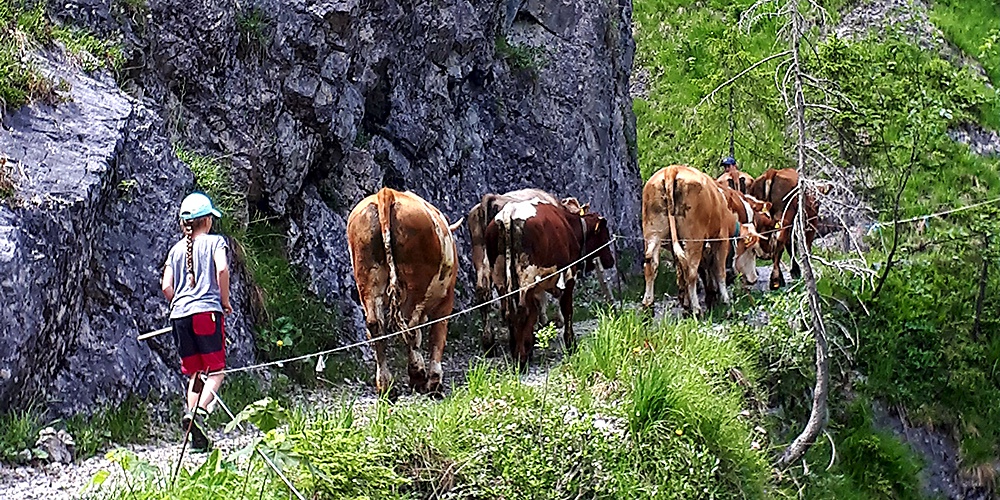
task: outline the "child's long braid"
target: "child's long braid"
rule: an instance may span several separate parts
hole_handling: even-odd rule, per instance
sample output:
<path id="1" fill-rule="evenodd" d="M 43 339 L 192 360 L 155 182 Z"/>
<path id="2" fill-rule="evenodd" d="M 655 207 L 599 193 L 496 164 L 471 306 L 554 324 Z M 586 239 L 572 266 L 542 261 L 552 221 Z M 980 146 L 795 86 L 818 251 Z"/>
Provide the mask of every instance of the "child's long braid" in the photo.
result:
<path id="1" fill-rule="evenodd" d="M 182 220 L 182 226 L 186 241 L 186 253 L 187 275 L 189 286 L 194 287 L 195 285 L 195 278 L 193 252 L 193 232 L 194 220 Z"/>

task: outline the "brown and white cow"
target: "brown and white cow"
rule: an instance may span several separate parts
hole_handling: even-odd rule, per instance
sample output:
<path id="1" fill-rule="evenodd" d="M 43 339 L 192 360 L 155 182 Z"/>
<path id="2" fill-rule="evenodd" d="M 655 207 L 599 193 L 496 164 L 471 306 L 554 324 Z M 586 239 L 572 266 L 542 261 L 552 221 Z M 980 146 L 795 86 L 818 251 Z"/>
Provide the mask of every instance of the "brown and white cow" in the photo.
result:
<path id="1" fill-rule="evenodd" d="M 774 223 L 770 216 L 771 203 L 763 202 L 749 195 L 745 195 L 739 191 L 725 187 L 719 187 L 725 199 L 729 208 L 739 220 L 739 224 L 752 226 L 755 238 L 748 240 L 757 242 L 752 246 L 747 248 L 751 251 L 742 253 L 741 257 L 746 262 L 735 262 L 736 252 L 731 253 L 732 259 L 727 259 L 727 268 L 731 263 L 733 272 L 738 268 L 748 270 L 753 266 L 753 270 L 750 275 L 744 274 L 745 282 L 749 284 L 755 283 L 758 277 L 756 272 L 755 259 L 771 256 L 771 245 L 768 239 L 760 237 L 759 231 L 764 231 L 760 228 L 773 228 Z M 736 240 L 733 240 L 733 245 L 737 245 Z"/>
<path id="2" fill-rule="evenodd" d="M 368 338 L 375 338 L 447 316 L 452 312 L 458 265 L 458 255 L 452 232 L 461 221 L 450 227 L 446 219 L 439 210 L 414 193 L 383 188 L 377 193 L 362 200 L 350 213 L 347 224 L 348 243 L 360 300 L 364 309 Z M 402 334 L 409 349 L 408 373 L 410 386 L 419 392 L 436 392 L 441 390 L 442 372 L 441 362 L 447 331 L 447 320 L 430 325 L 430 362 L 428 368 L 421 353 L 422 331 L 417 330 Z M 392 380 L 385 354 L 387 339 L 375 341 L 376 373 L 376 388 L 383 395 L 389 388 Z"/>
<path id="3" fill-rule="evenodd" d="M 769 282 L 771 289 L 778 289 L 786 284 L 780 269 L 780 263 L 783 251 L 787 246 L 791 252 L 792 233 L 798 210 L 798 194 L 799 176 L 795 169 L 787 168 L 782 170 L 769 169 L 753 182 L 748 190 L 748 194 L 760 200 L 771 203 L 771 216 L 774 221 L 773 228 L 761 229 L 761 231 L 770 231 L 773 266 Z M 806 222 L 805 233 L 807 246 L 810 250 L 817 233 L 819 205 L 816 196 L 808 189 L 805 195 L 805 212 Z M 793 255 L 791 272 L 793 278 L 798 279 L 800 275 L 800 270 L 797 262 Z"/>
<path id="4" fill-rule="evenodd" d="M 525 369 L 530 361 L 534 345 L 534 327 L 541 307 L 544 294 L 548 293 L 559 299 L 564 322 L 564 343 L 569 350 L 573 347 L 575 340 L 572 327 L 573 307 L 573 291 L 578 270 L 582 267 L 582 263 L 573 264 L 582 257 L 595 252 L 603 267 L 610 268 L 614 265 L 614 258 L 609 243 L 611 238 L 606 219 L 593 212 L 581 215 L 550 204 L 533 201 L 509 202 L 487 226 L 486 237 L 487 257 L 492 270 L 492 279 L 502 295 L 526 287 L 522 291 L 507 298 L 503 310 L 510 334 L 509 341 L 511 353 L 521 369 Z M 553 275 L 557 271 L 567 267 L 565 271 Z"/>
<path id="5" fill-rule="evenodd" d="M 644 271 L 646 283 L 643 305 L 650 308 L 654 301 L 653 287 L 658 269 L 660 248 L 665 239 L 671 244 L 677 269 L 677 281 L 681 304 L 697 315 L 702 311 L 697 294 L 698 269 L 704 263 L 707 269 L 706 290 L 706 302 L 712 303 L 717 292 L 725 304 L 731 302 L 725 283 L 725 267 L 732 240 L 736 240 L 736 269 L 748 279 L 757 277 L 751 250 L 758 243 L 759 237 L 751 224 L 742 224 L 730 208 L 722 191 L 714 179 L 699 171 L 685 165 L 671 165 L 655 173 L 644 186 L 642 212 L 645 247 Z M 748 253 L 752 255 L 748 260 L 744 255 Z"/>
<path id="6" fill-rule="evenodd" d="M 481 202 L 476 204 L 469 212 L 467 222 L 470 232 L 472 251 L 472 260 L 476 275 L 475 290 L 477 304 L 482 304 L 492 299 L 492 290 L 491 269 L 487 260 L 486 249 L 486 230 L 487 226 L 506 204 L 519 201 L 536 200 L 554 205 L 560 205 L 559 200 L 549 193 L 539 189 L 521 189 L 502 194 L 487 193 L 483 196 Z M 495 337 L 489 316 L 491 307 L 481 307 L 480 311 L 482 319 L 483 329 L 481 333 L 481 347 L 488 352 L 494 347 Z"/>
<path id="7" fill-rule="evenodd" d="M 486 257 L 486 245 L 485 234 L 487 226 L 506 204 L 513 202 L 535 200 L 553 205 L 561 206 L 564 210 L 582 215 L 589 209 L 589 204 L 582 204 L 574 197 L 569 197 L 558 200 L 548 192 L 538 189 L 527 188 L 508 192 L 504 194 L 496 194 L 490 193 L 483 196 L 481 202 L 476 204 L 469 212 L 467 221 L 470 232 L 472 249 L 472 259 L 475 271 L 475 289 L 477 304 L 482 304 L 492 299 L 492 290 L 491 269 Z M 491 307 L 480 307 L 482 321 L 481 344 L 484 352 L 490 352 L 495 345 L 495 336 L 489 316 Z M 606 295 L 611 295 L 602 272 L 598 268 L 598 275 L 602 289 Z M 587 271 L 592 270 L 594 258 L 587 261 Z M 543 303 L 542 310 L 543 316 L 545 308 Z"/>

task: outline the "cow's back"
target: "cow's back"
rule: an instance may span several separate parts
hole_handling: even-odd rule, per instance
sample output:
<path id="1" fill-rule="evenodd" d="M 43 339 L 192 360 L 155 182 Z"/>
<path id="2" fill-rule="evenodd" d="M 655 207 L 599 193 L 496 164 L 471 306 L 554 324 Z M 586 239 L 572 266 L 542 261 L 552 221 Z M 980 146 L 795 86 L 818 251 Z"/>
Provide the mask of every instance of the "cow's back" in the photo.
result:
<path id="1" fill-rule="evenodd" d="M 732 228 L 726 215 L 730 208 L 715 179 L 700 171 L 685 165 L 672 165 L 661 170 L 652 176 L 644 188 L 643 199 L 643 220 L 657 220 L 656 215 L 667 215 L 666 196 L 672 196 L 672 200 L 679 239 L 707 239 L 731 236 L 726 231 L 732 232 Z"/>
<path id="2" fill-rule="evenodd" d="M 758 199 L 772 204 L 771 214 L 778 218 L 790 201 L 789 195 L 797 187 L 799 179 L 797 171 L 791 168 L 786 168 L 781 170 L 769 169 L 751 183 L 748 193 Z"/>

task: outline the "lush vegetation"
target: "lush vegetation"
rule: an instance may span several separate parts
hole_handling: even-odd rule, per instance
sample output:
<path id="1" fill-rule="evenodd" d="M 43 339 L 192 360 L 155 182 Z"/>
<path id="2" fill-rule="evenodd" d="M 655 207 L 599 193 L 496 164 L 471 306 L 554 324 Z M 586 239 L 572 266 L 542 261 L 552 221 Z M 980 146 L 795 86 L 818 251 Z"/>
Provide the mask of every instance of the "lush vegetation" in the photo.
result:
<path id="1" fill-rule="evenodd" d="M 229 427 L 253 423 L 264 433 L 247 448 L 228 456 L 212 454 L 207 461 L 218 475 L 204 473 L 204 465 L 170 483 L 170 471 L 158 469 L 130 455 L 112 454 L 131 488 L 110 485 L 101 489 L 108 498 L 191 498 L 198 489 L 210 488 L 220 498 L 231 498 L 247 491 L 271 497 L 285 496 L 285 486 L 252 458 L 255 445 L 276 463 L 308 498 L 564 498 L 573 496 L 615 498 L 793 498 L 800 487 L 807 498 L 865 498 L 914 498 L 919 467 L 912 453 L 890 435 L 873 429 L 864 404 L 853 405 L 838 437 L 836 465 L 802 476 L 797 470 L 778 478 L 769 466 L 781 439 L 767 430 L 776 418 L 791 426 L 795 422 L 769 414 L 766 403 L 772 375 L 801 372 L 808 379 L 811 348 L 790 325 L 803 296 L 799 292 L 758 297 L 776 313 L 759 329 L 747 328 L 743 320 L 713 324 L 688 320 L 654 323 L 635 312 L 602 313 L 597 331 L 582 340 L 578 351 L 533 384 L 502 366 L 473 361 L 466 383 L 440 402 L 421 398 L 393 403 L 383 399 L 361 409 L 346 400 L 331 408 L 286 408 L 270 398 L 249 405 Z M 829 460 L 830 448 L 818 445 L 809 461 L 819 464 Z"/>
<path id="2" fill-rule="evenodd" d="M 860 373 L 862 397 L 905 409 L 913 424 L 930 424 L 959 437 L 963 466 L 968 470 L 994 463 L 1000 453 L 996 401 L 1000 381 L 996 368 L 1000 360 L 998 325 L 1000 210 L 996 204 L 899 226 L 900 244 L 891 264 L 886 263 L 895 231 L 892 224 L 874 227 L 867 240 L 875 247 L 866 262 L 877 274 L 890 265 L 889 275 L 877 297 L 871 276 L 841 276 L 828 271 L 820 287 L 841 323 L 856 334 L 859 347 L 850 359 L 834 359 L 840 370 Z M 814 49 L 804 51 L 804 65 L 834 93 L 810 93 L 812 99 L 838 107 L 841 113 L 810 112 L 818 139 L 831 143 L 825 151 L 839 167 L 853 172 L 854 186 L 884 221 L 909 218 L 969 205 L 995 198 L 1000 191 L 1000 165 L 997 160 L 977 156 L 949 136 L 949 130 L 971 121 L 1000 129 L 1000 97 L 963 61 L 949 62 L 890 31 L 859 40 L 818 39 Z M 735 29 L 740 15 L 752 2 L 700 2 L 652 0 L 635 2 L 637 64 L 647 76 L 648 97 L 635 99 L 641 167 L 644 178 L 669 163 L 686 163 L 716 174 L 718 159 L 729 152 L 729 127 L 733 124 L 736 156 L 750 173 L 789 166 L 783 109 L 774 82 L 775 60 L 763 64 L 699 105 L 703 98 L 729 78 L 783 48 L 774 44 L 779 24 L 767 18 L 748 32 Z M 933 3 L 932 19 L 952 42 L 981 63 L 996 84 L 1000 11 L 994 1 L 948 0 Z M 838 488 L 854 485 L 874 496 L 911 497 L 916 493 L 879 487 L 893 471 L 872 471 L 883 479 L 866 476 L 861 465 L 850 462 L 876 443 L 890 457 L 899 455 L 890 437 L 873 427 L 859 435 L 850 429 L 870 425 L 852 417 L 861 410 L 834 393 L 834 438 L 862 451 L 839 456 L 850 473 L 836 484 L 837 498 L 852 496 Z M 811 387 L 807 379 L 785 376 L 772 378 L 772 406 L 779 406 Z M 840 2 L 824 2 L 836 19 Z M 913 468 L 902 461 L 888 460 L 903 471 Z M 821 441 L 812 454 L 831 452 Z M 902 185 L 898 213 L 894 198 Z"/>
<path id="3" fill-rule="evenodd" d="M 57 91 L 67 91 L 65 82 L 55 82 L 41 74 L 30 57 L 30 52 L 35 48 L 59 42 L 85 71 L 93 71 L 103 67 L 118 71 L 124 63 L 124 55 L 120 45 L 112 41 L 101 40 L 84 30 L 74 27 L 57 25 L 50 21 L 45 11 L 45 2 L 29 0 L 1 0 L 0 5 L 0 108 L 14 109 L 27 102 L 38 99 L 54 102 L 59 99 Z"/>
<path id="4" fill-rule="evenodd" d="M 105 407 L 91 415 L 77 415 L 69 419 L 47 421 L 39 406 L 31 406 L 24 410 L 0 413 L 0 463 L 25 463 L 46 458 L 45 453 L 34 446 L 41 430 L 46 427 L 57 429 L 65 429 L 73 438 L 76 458 L 81 460 L 91 457 L 114 443 L 120 445 L 144 442 L 150 438 L 151 424 L 151 407 L 146 401 L 131 397 L 119 405 Z"/>

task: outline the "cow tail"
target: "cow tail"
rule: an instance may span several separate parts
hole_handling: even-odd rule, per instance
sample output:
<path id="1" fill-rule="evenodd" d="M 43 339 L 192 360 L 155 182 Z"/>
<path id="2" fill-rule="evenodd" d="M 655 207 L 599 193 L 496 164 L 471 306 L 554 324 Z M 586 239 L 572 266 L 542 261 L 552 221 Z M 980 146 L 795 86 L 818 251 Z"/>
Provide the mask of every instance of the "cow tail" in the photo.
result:
<path id="1" fill-rule="evenodd" d="M 683 249 L 678 238 L 675 217 L 675 209 L 674 190 L 676 182 L 676 178 L 677 168 L 667 170 L 664 176 L 664 197 L 666 205 L 668 221 L 673 253 L 678 262 L 686 266 L 687 262 L 687 256 Z"/>
<path id="2" fill-rule="evenodd" d="M 399 317 L 399 289 L 398 276 L 393 251 L 391 226 L 394 213 L 394 205 L 395 199 L 393 191 L 387 188 L 383 188 L 377 193 L 378 215 L 382 238 L 385 248 L 386 261 L 388 269 L 389 281 L 387 288 L 390 321 L 402 327 L 402 322 Z"/>

